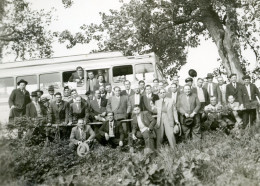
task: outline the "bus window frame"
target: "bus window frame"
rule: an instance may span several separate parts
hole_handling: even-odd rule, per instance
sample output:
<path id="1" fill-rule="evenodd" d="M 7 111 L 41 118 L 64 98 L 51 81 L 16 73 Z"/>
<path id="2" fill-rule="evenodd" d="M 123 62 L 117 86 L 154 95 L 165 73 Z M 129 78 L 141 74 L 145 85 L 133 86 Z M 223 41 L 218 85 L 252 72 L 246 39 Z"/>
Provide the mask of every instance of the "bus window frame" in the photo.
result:
<path id="1" fill-rule="evenodd" d="M 138 65 L 145 64 L 151 64 L 153 68 L 154 77 L 153 78 L 157 77 L 156 76 L 155 72 L 156 74 L 156 72 L 154 68 L 154 64 L 151 62 L 144 62 L 142 63 L 134 64 L 134 69 L 135 77 L 136 79 L 136 71 L 135 67 Z"/>
<path id="2" fill-rule="evenodd" d="M 111 73 L 109 74 L 111 74 L 110 78 L 111 80 L 111 84 L 118 84 L 116 85 L 120 84 L 124 84 L 121 82 L 114 82 L 114 77 L 113 68 L 116 67 L 128 66 L 132 66 L 133 73 L 133 77 L 132 80 L 128 80 L 131 82 L 135 82 L 136 81 L 135 74 L 134 65 L 136 64 L 126 64 L 124 65 L 119 65 L 111 66 L 110 70 L 111 68 Z"/>
<path id="3" fill-rule="evenodd" d="M 40 76 L 42 75 L 51 74 L 58 73 L 59 75 L 59 79 L 62 80 L 62 72 L 58 72 L 57 71 L 53 72 L 43 73 L 38 74 L 39 80 L 38 84 L 39 82 L 38 86 L 40 90 L 40 82 L 41 84 Z M 61 87 L 58 89 L 63 88 L 63 81 L 59 81 L 61 82 Z"/>

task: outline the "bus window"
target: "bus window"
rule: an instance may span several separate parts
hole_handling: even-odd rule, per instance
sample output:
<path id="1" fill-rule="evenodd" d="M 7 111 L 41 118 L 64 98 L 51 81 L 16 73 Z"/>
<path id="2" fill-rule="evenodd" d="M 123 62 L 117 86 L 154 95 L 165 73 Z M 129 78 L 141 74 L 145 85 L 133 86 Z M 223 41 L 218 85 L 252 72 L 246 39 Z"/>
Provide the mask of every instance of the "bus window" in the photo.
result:
<path id="1" fill-rule="evenodd" d="M 22 79 L 23 79 L 28 82 L 28 86 L 27 84 L 26 89 L 27 90 L 30 92 L 37 90 L 38 87 L 37 82 L 37 76 L 35 75 L 30 75 L 26 76 L 21 76 L 17 77 L 17 82 L 18 82 Z"/>
<path id="2" fill-rule="evenodd" d="M 127 65 L 123 66 L 119 66 L 113 67 L 113 82 L 116 83 L 122 83 L 126 80 L 133 81 L 133 69 L 132 65 Z"/>
<path id="3" fill-rule="evenodd" d="M 68 86 L 74 89 L 75 88 L 79 87 L 83 87 L 84 85 L 84 71 L 82 75 L 81 74 L 81 79 L 77 73 L 77 71 L 66 71 L 65 73 L 64 71 L 62 75 L 64 86 Z"/>
<path id="4" fill-rule="evenodd" d="M 110 82 L 109 81 L 108 78 L 109 80 L 108 76 L 109 77 L 108 73 L 108 69 L 92 69 L 94 70 L 90 70 L 86 71 L 87 75 L 87 79 L 89 79 L 88 75 L 89 74 L 87 73 L 92 71 L 96 79 L 98 79 L 98 76 L 101 75 L 103 76 L 106 83 Z"/>
<path id="5" fill-rule="evenodd" d="M 144 64 L 139 64 L 135 65 L 135 72 L 136 78 L 138 81 L 143 80 L 147 83 L 151 83 L 153 81 L 154 77 L 154 72 L 153 65 L 151 63 L 148 63 Z"/>
<path id="6" fill-rule="evenodd" d="M 9 96 L 14 88 L 14 79 L 12 78 L 1 78 L 0 81 L 0 95 L 1 99 L 3 97 Z"/>
<path id="7" fill-rule="evenodd" d="M 40 75 L 40 89 L 44 91 L 44 93 L 47 93 L 48 91 L 48 86 L 53 85 L 55 89 L 59 89 L 61 88 L 61 84 L 60 75 L 57 71 L 57 73 L 53 73 L 43 74 Z"/>

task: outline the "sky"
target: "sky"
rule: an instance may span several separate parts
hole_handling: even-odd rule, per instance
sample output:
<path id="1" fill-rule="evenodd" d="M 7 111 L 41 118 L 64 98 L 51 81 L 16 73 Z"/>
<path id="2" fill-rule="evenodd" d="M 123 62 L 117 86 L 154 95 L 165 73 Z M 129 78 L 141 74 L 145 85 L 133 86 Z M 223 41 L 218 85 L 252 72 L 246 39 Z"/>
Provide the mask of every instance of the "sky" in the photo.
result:
<path id="1" fill-rule="evenodd" d="M 69 8 L 64 8 L 61 0 L 27 0 L 31 2 L 33 9 L 43 9 L 47 11 L 55 8 L 54 16 L 57 20 L 53 21 L 49 28 L 53 31 L 58 31 L 60 32 L 66 29 L 70 30 L 73 34 L 79 31 L 79 27 L 84 24 L 97 23 L 101 23 L 101 18 L 98 12 L 103 12 L 108 13 L 110 9 L 120 9 L 121 3 L 117 0 L 74 0 L 74 4 Z M 183 80 L 188 74 L 188 70 L 192 68 L 193 69 L 197 70 L 198 77 L 204 77 L 215 68 L 219 67 L 219 63 L 217 60 L 219 57 L 216 46 L 210 39 L 206 41 L 201 37 L 201 45 L 196 48 L 189 48 L 188 51 L 187 64 L 183 66 L 179 73 Z M 66 49 L 65 44 L 60 44 L 56 41 L 57 42 L 53 43 L 54 57 L 89 53 L 93 49 L 97 48 L 94 42 L 93 43 L 82 45 L 81 44 L 77 45 L 71 49 Z M 251 52 L 245 50 L 244 54 L 249 61 L 254 61 L 254 59 Z"/>

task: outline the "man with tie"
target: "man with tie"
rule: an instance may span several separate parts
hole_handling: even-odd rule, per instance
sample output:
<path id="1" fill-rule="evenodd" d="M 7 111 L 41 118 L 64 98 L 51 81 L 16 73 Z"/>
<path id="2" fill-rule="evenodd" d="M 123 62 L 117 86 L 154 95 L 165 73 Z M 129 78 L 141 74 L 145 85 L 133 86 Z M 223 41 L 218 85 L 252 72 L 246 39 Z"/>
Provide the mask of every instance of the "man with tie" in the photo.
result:
<path id="1" fill-rule="evenodd" d="M 94 89 L 95 87 L 98 83 L 97 79 L 94 77 L 94 73 L 91 71 L 89 71 L 88 74 L 88 79 L 86 83 L 86 92 L 90 92 L 90 94 L 93 94 L 94 93 Z"/>
<path id="2" fill-rule="evenodd" d="M 167 97 L 171 99 L 172 100 L 174 105 L 176 106 L 177 101 L 180 94 L 181 94 L 177 87 L 177 84 L 173 83 L 172 83 L 169 88 L 169 92 L 167 93 Z"/>
<path id="3" fill-rule="evenodd" d="M 220 76 L 216 79 L 218 80 L 218 85 L 221 92 L 221 99 L 222 97 L 221 102 L 222 105 L 226 105 L 227 104 L 226 91 L 226 86 L 227 86 L 224 82 L 224 80 L 222 76 Z"/>
<path id="4" fill-rule="evenodd" d="M 54 96 L 55 92 L 53 84 L 52 86 L 51 84 L 48 88 L 48 94 L 46 96 L 50 103 L 53 101 L 55 101 L 55 94 Z"/>
<path id="5" fill-rule="evenodd" d="M 158 96 L 159 90 L 159 78 L 158 80 L 157 78 L 153 80 L 153 84 L 152 89 L 153 94 L 157 94 Z"/>
<path id="6" fill-rule="evenodd" d="M 125 90 L 122 91 L 121 94 L 122 95 L 130 97 L 130 96 L 134 95 L 135 92 L 131 89 L 131 82 L 128 80 L 127 80 L 124 82 Z"/>
<path id="7" fill-rule="evenodd" d="M 72 128 L 70 136 L 70 140 L 69 147 L 73 149 L 76 149 L 78 145 L 80 145 L 82 143 L 87 143 L 90 147 L 93 143 L 93 141 L 95 137 L 95 133 L 89 125 L 85 125 L 85 123 L 83 119 L 79 119 L 76 126 Z"/>
<path id="8" fill-rule="evenodd" d="M 209 73 L 208 72 L 206 79 L 207 77 L 207 83 L 205 83 L 203 87 L 207 90 L 209 97 L 215 96 L 217 98 L 217 102 L 220 106 L 221 102 L 221 92 L 218 85 L 215 83 L 213 83 L 213 74 Z"/>
<path id="9" fill-rule="evenodd" d="M 138 84 L 139 86 L 141 96 L 142 95 L 145 93 L 145 82 L 142 80 L 140 80 Z"/>
<path id="10" fill-rule="evenodd" d="M 80 66 L 79 65 L 76 69 L 76 72 L 72 74 L 70 78 L 69 77 L 69 82 L 76 82 L 78 87 L 82 87 L 84 84 L 84 71 L 82 67 Z"/>
<path id="11" fill-rule="evenodd" d="M 72 89 L 71 92 L 71 99 L 67 102 L 70 104 L 71 106 L 71 104 L 76 102 L 76 98 L 79 96 L 78 93 L 76 89 Z M 86 101 L 86 100 L 82 98 L 81 101 L 84 103 L 88 102 L 89 104 L 89 100 Z"/>
<path id="12" fill-rule="evenodd" d="M 133 95 L 129 97 L 129 101 L 131 106 L 131 112 L 133 109 L 134 105 L 140 105 L 140 108 L 144 107 L 143 106 L 143 97 L 140 93 L 140 89 L 138 85 L 136 85 L 132 88 L 134 88 L 134 93 L 135 91 L 134 95 Z"/>
<path id="13" fill-rule="evenodd" d="M 165 133 L 171 148 L 174 148 L 176 144 L 176 140 L 174 134 L 174 126 L 175 124 L 179 124 L 177 111 L 173 104 L 173 103 L 170 99 L 166 97 L 166 90 L 164 89 L 160 89 L 159 93 L 160 99 L 155 102 L 155 104 L 151 103 L 152 109 L 154 113 L 157 113 L 157 122 L 155 127 L 156 131 L 156 137 L 157 135 L 156 144 L 158 150 L 161 146 L 163 141 L 164 135 Z"/>
<path id="14" fill-rule="evenodd" d="M 233 95 L 234 99 L 235 97 L 235 102 L 239 102 L 239 104 L 242 104 L 241 96 L 241 92 L 242 84 L 238 82 L 237 81 L 237 76 L 236 74 L 232 74 L 228 77 L 230 78 L 230 82 L 226 87 L 226 101 L 230 95 Z"/>
<path id="15" fill-rule="evenodd" d="M 183 92 L 183 86 L 180 86 L 179 82 L 179 78 L 176 74 L 174 77 L 173 75 L 172 82 L 173 84 L 174 82 L 177 86 L 177 90 L 181 93 Z"/>
<path id="16" fill-rule="evenodd" d="M 143 96 L 142 103 L 143 101 L 142 107 L 144 108 L 140 108 L 144 111 L 148 111 L 151 115 L 153 111 L 152 112 L 151 101 L 154 105 L 155 103 L 155 101 L 159 100 L 159 96 L 158 95 L 153 93 L 152 90 L 152 89 L 151 85 L 146 85 L 145 90 L 145 94 Z"/>
<path id="17" fill-rule="evenodd" d="M 19 88 L 13 90 L 9 98 L 9 105 L 10 109 L 9 118 L 9 122 L 11 122 L 13 121 L 15 117 L 20 117 L 26 114 L 26 105 L 31 102 L 30 95 L 28 91 L 26 90 L 26 86 L 28 83 L 28 82 L 22 79 L 17 83 L 17 84 Z"/>
<path id="18" fill-rule="evenodd" d="M 114 113 L 112 112 L 107 112 L 107 121 L 104 121 L 102 126 L 100 128 L 96 137 L 100 144 L 105 145 L 109 145 L 113 148 L 115 148 L 119 145 L 121 147 L 123 146 L 124 134 L 124 132 L 122 126 L 118 120 L 117 122 L 114 118 Z"/>
<path id="19" fill-rule="evenodd" d="M 91 114 L 93 115 L 92 118 L 94 118 L 96 122 L 97 121 L 105 121 L 106 111 L 107 100 L 105 98 L 101 97 L 101 93 L 98 89 L 97 91 L 96 89 L 94 99 L 90 101 L 90 104 L 93 111 Z"/>
<path id="20" fill-rule="evenodd" d="M 177 103 L 177 110 L 179 111 L 180 115 L 180 119 L 184 136 L 186 140 L 191 139 L 197 139 L 195 140 L 201 139 L 200 122 L 200 116 L 198 113 L 201 105 L 197 95 L 191 92 L 191 88 L 189 85 L 185 85 L 184 88 L 184 93 L 180 95 L 178 100 Z"/>
<path id="21" fill-rule="evenodd" d="M 256 110 L 258 107 L 258 101 L 256 100 L 260 99 L 260 94 L 258 89 L 255 85 L 255 84 L 250 83 L 251 79 L 249 75 L 244 75 L 246 76 L 243 76 L 244 85 L 242 85 L 241 90 L 242 100 L 242 104 L 241 108 L 245 108 L 245 110 L 243 112 L 243 128 L 245 128 L 248 124 L 252 125 L 255 122 L 256 118 Z"/>
<path id="22" fill-rule="evenodd" d="M 100 93 L 102 98 L 106 99 L 106 93 L 105 86 L 100 86 L 99 89 Z"/>
<path id="23" fill-rule="evenodd" d="M 106 97 L 107 101 L 110 97 L 114 96 L 114 91 L 113 93 L 111 84 L 107 84 L 109 85 L 106 85 L 105 90 L 106 88 Z"/>

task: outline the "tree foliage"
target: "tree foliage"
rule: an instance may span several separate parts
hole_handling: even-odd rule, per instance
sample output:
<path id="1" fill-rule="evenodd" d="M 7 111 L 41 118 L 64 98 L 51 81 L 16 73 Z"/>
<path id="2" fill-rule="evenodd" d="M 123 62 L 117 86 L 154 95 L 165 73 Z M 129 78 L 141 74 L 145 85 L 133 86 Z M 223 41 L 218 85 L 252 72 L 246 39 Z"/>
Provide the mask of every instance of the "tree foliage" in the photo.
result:
<path id="1" fill-rule="evenodd" d="M 207 39 L 210 38 L 214 41 L 218 49 L 220 59 L 228 74 L 233 73 L 238 73 L 240 77 L 244 74 L 248 63 L 244 58 L 241 52 L 241 47 L 252 49 L 256 55 L 256 59 L 259 63 L 259 44 L 258 40 L 259 34 L 259 9 L 260 3 L 256 0 L 131 0 L 122 4 L 120 10 L 110 10 L 109 14 L 100 13 L 102 20 L 102 24 L 97 24 L 83 25 L 80 32 L 73 36 L 68 30 L 65 31 L 67 35 L 63 33 L 60 38 L 60 42 L 70 41 L 67 47 L 72 47 L 78 43 L 88 43 L 93 40 L 98 42 L 99 51 L 121 50 L 126 55 L 131 55 L 136 53 L 141 54 L 151 52 L 157 54 L 162 62 L 162 66 L 165 70 L 170 67 L 173 71 L 167 71 L 172 72 L 179 68 L 186 63 L 187 52 L 189 47 L 195 47 L 200 44 L 199 35 Z"/>
<path id="2" fill-rule="evenodd" d="M 46 12 L 43 10 L 32 10 L 29 3 L 25 0 L 17 0 L 13 1 L 9 0 L 2 0 L 0 4 L 1 13 L 0 16 L 0 48 L 6 47 L 8 51 L 15 52 L 16 56 L 16 59 L 24 60 L 30 58 L 38 58 L 49 57 L 53 54 L 52 47 L 52 43 L 54 35 L 47 28 L 52 20 L 52 12 Z"/>

